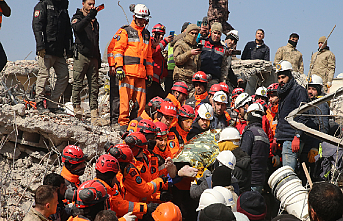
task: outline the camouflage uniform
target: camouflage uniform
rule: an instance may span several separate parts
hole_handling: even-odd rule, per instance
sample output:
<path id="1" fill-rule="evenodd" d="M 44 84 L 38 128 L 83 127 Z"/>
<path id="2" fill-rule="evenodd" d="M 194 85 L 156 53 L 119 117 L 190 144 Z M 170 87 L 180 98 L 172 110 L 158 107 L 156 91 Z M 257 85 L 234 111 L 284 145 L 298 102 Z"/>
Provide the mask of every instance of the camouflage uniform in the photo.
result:
<path id="1" fill-rule="evenodd" d="M 315 74 L 319 76 L 323 79 L 323 87 L 325 92 L 327 92 L 327 84 L 328 82 L 332 82 L 334 76 L 335 70 L 335 61 L 336 63 L 335 55 L 327 48 L 322 49 L 320 52 L 317 52 L 312 55 L 309 74 Z M 319 54 L 318 55 L 314 64 L 314 60 L 317 54 Z"/>
<path id="2" fill-rule="evenodd" d="M 226 35 L 229 31 L 234 29 L 227 21 L 229 17 L 229 13 L 230 13 L 228 9 L 228 0 L 209 0 L 208 19 L 210 25 L 211 25 L 215 22 L 218 22 L 222 24 L 223 29 L 223 33 Z"/>
<path id="3" fill-rule="evenodd" d="M 193 74 L 199 70 L 201 65 L 200 54 L 196 55 L 192 55 L 191 52 L 192 49 L 196 49 L 196 45 L 192 45 L 184 38 L 177 41 L 174 46 L 174 50 L 173 54 L 175 63 L 176 65 L 174 69 L 173 77 L 174 81 L 184 81 L 187 85 L 189 88 L 193 88 L 192 79 Z"/>
<path id="4" fill-rule="evenodd" d="M 293 71 L 298 72 L 299 72 L 302 74 L 304 74 L 304 70 L 302 53 L 295 48 L 289 43 L 286 46 L 280 47 L 277 51 L 275 55 L 274 61 L 274 65 L 278 64 L 281 60 L 285 60 L 290 62 L 292 65 Z"/>

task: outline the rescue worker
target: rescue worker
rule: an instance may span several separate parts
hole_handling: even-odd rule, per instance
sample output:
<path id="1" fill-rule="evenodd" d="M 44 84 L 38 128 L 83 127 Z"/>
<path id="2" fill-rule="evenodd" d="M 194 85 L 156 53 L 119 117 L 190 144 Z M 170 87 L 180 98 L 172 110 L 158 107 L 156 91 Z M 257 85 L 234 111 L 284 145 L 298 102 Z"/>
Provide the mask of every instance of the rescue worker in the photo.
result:
<path id="1" fill-rule="evenodd" d="M 208 95 L 206 99 L 202 101 L 204 102 L 201 103 L 208 103 L 214 107 L 214 105 L 213 98 L 215 93 L 221 91 L 223 91 L 223 89 L 221 85 L 219 84 L 213 84 L 208 92 Z M 196 107 L 195 109 L 197 109 Z"/>
<path id="2" fill-rule="evenodd" d="M 122 144 L 118 144 L 118 145 L 110 147 L 110 153 L 114 151 L 119 152 L 118 156 L 118 160 L 110 154 L 105 154 L 100 156 L 97 161 L 95 167 L 96 172 L 96 176 L 95 180 L 99 180 L 106 189 L 109 196 L 109 202 L 111 210 L 115 211 L 118 217 L 123 217 L 126 213 L 130 212 L 138 218 L 142 219 L 143 215 L 147 213 L 147 206 L 145 203 L 135 202 L 128 201 L 123 199 L 122 195 L 123 193 L 120 187 L 120 183 L 118 181 L 116 177 L 120 169 L 119 162 L 117 161 L 121 160 L 127 162 L 133 162 L 133 155 L 131 150 L 128 145 Z"/>
<path id="3" fill-rule="evenodd" d="M 0 72 L 2 71 L 5 66 L 7 62 L 7 57 L 3 47 L 0 41 Z M 2 1 L 0 1 L 0 13 L 5 16 L 8 17 L 11 15 L 11 9 L 4 0 Z M 0 18 L 0 28 L 1 30 L 2 17 L 1 15 Z"/>
<path id="4" fill-rule="evenodd" d="M 212 107 L 210 104 L 206 103 L 202 104 L 201 104 L 198 110 L 196 119 L 195 119 L 193 125 L 192 123 L 192 128 L 188 134 L 186 138 L 187 140 L 188 141 L 194 137 L 195 136 L 210 129 L 210 124 L 213 119 L 214 112 Z"/>
<path id="5" fill-rule="evenodd" d="M 200 68 L 201 63 L 200 58 L 201 49 L 197 47 L 196 39 L 199 32 L 200 28 L 194 24 L 189 24 L 185 32 L 185 36 L 181 39 L 176 42 L 173 49 L 174 50 L 173 54 L 176 67 L 175 65 L 173 76 L 174 82 L 181 81 L 185 82 L 190 89 L 192 85 L 192 77 Z"/>
<path id="6" fill-rule="evenodd" d="M 285 60 L 289 61 L 292 65 L 294 71 L 304 75 L 304 71 L 303 58 L 302 53 L 296 49 L 297 44 L 299 40 L 299 35 L 296 33 L 292 33 L 289 37 L 289 39 L 287 45 L 279 48 L 278 49 L 275 55 L 274 62 L 274 66 L 280 62 L 281 60 Z"/>
<path id="7" fill-rule="evenodd" d="M 182 215 L 180 210 L 178 206 L 170 202 L 168 202 L 160 204 L 152 214 L 152 217 L 154 221 L 182 221 Z"/>
<path id="8" fill-rule="evenodd" d="M 193 108 L 194 108 L 204 100 L 208 95 L 207 89 L 208 79 L 207 74 L 202 71 L 198 71 L 192 76 L 192 80 L 194 89 L 194 95 L 187 99 L 185 103 Z"/>
<path id="9" fill-rule="evenodd" d="M 327 40 L 325 36 L 323 36 L 319 38 L 318 43 L 318 51 L 312 55 L 311 59 L 310 68 L 308 75 L 309 77 L 314 74 L 318 75 L 319 76 L 323 79 L 323 89 L 325 93 L 329 90 L 328 89 L 332 86 L 332 80 L 334 76 L 335 71 L 336 63 L 335 55 L 330 51 L 329 46 L 327 46 Z"/>
<path id="10" fill-rule="evenodd" d="M 208 40 L 201 40 L 202 49 L 200 57 L 201 59 L 201 66 L 200 70 L 204 72 L 212 78 L 208 83 L 207 88 L 208 89 L 214 84 L 218 84 L 224 77 L 221 76 L 227 76 L 228 72 L 227 67 L 227 57 L 225 53 L 225 49 L 223 44 L 221 42 L 222 29 L 222 25 L 218 22 L 214 22 L 211 26 L 211 34 Z"/>
<path id="11" fill-rule="evenodd" d="M 255 99 L 254 97 L 255 101 L 256 101 L 260 99 L 264 100 L 266 104 L 268 103 L 267 88 L 263 86 L 262 86 L 258 88 L 257 89 L 255 93 Z"/>
<path id="12" fill-rule="evenodd" d="M 186 100 L 188 96 L 188 85 L 183 82 L 176 82 L 171 89 L 171 93 L 169 93 L 165 99 L 167 101 L 169 101 L 173 103 L 177 109 L 178 110 L 180 109 L 183 104 Z"/>
<path id="13" fill-rule="evenodd" d="M 152 39 L 151 37 L 152 44 L 152 48 L 153 52 L 152 57 L 154 66 L 153 67 L 153 80 L 152 84 L 147 90 L 146 100 L 148 101 L 154 97 L 157 96 L 161 96 L 159 97 L 165 98 L 165 91 L 162 89 L 161 84 L 164 78 L 168 75 L 167 64 L 166 60 L 163 55 L 162 52 L 166 47 L 168 43 L 172 41 L 174 36 L 169 36 L 163 39 L 164 35 L 165 35 L 166 27 L 160 23 L 158 23 L 153 27 L 152 32 Z"/>
<path id="14" fill-rule="evenodd" d="M 120 115 L 118 121 L 121 130 L 125 131 L 129 122 L 129 103 L 133 98 L 133 102 L 137 102 L 139 107 L 138 116 L 142 115 L 146 102 L 146 84 L 149 88 L 153 81 L 153 72 L 152 49 L 149 31 L 145 28 L 148 23 L 150 15 L 149 9 L 144 4 L 138 4 L 134 6 L 134 11 L 133 20 L 129 26 L 125 25 L 119 29 L 113 38 L 108 48 L 108 60 L 110 68 L 109 73 L 116 76 L 119 80 L 120 106 Z"/>
<path id="15" fill-rule="evenodd" d="M 306 90 L 301 86 L 296 83 L 294 78 L 291 72 L 292 70 L 292 66 L 290 62 L 286 61 L 282 61 L 277 65 L 276 72 L 278 79 L 279 86 L 277 92 L 279 98 L 278 115 L 278 123 L 276 129 L 275 135 L 276 141 L 273 141 L 273 146 L 277 145 L 276 140 L 282 147 L 282 160 L 283 166 L 291 166 L 295 171 L 297 164 L 297 160 L 301 153 L 303 146 L 301 139 L 302 131 L 293 129 L 290 124 L 286 121 L 285 117 L 292 111 L 300 106 L 301 103 L 308 103 L 308 96 Z M 297 116 L 294 120 L 299 123 L 305 123 L 307 119 L 305 116 Z"/>
<path id="16" fill-rule="evenodd" d="M 47 81 L 49 77 L 49 71 L 52 66 L 54 68 L 57 78 L 56 82 L 51 94 L 51 101 L 48 106 L 50 111 L 56 113 L 65 113 L 60 109 L 59 109 L 57 104 L 61 95 L 63 94 L 67 86 L 69 73 L 68 72 L 68 66 L 64 54 L 66 54 L 68 58 L 72 57 L 72 43 L 73 39 L 72 32 L 68 10 L 68 0 L 52 1 L 54 0 L 45 0 L 37 3 L 34 9 L 32 24 L 32 28 L 36 39 L 36 53 L 38 56 L 38 63 L 39 69 L 36 82 L 35 100 L 37 108 L 40 112 L 45 112 L 43 101 Z"/>
<path id="17" fill-rule="evenodd" d="M 249 106 L 252 102 L 252 98 L 246 93 L 241 93 L 235 100 L 235 108 L 238 112 L 238 114 L 235 120 L 235 126 L 239 131 L 241 135 L 247 125 L 246 118 L 246 113 Z"/>
<path id="18" fill-rule="evenodd" d="M 80 147 L 73 145 L 68 145 L 63 149 L 62 154 L 62 161 L 64 164 L 63 169 L 62 167 L 61 175 L 65 180 L 66 185 L 68 189 L 76 190 L 80 185 L 81 183 L 79 179 L 79 176 L 83 175 L 85 170 L 85 161 L 87 157 L 87 155 L 85 155 Z"/>
<path id="19" fill-rule="evenodd" d="M 160 107 L 157 111 L 157 118 L 153 121 L 155 122 L 159 121 L 166 124 L 169 127 L 167 128 L 171 128 L 173 123 L 175 124 L 177 122 L 173 120 L 177 118 L 177 109 L 173 103 L 172 102 L 164 101 L 165 102 L 161 102 Z"/>
<path id="20" fill-rule="evenodd" d="M 231 98 L 231 108 L 234 108 L 235 104 L 235 101 L 238 96 L 242 93 L 244 93 L 244 89 L 242 88 L 236 88 L 232 91 Z"/>
<path id="21" fill-rule="evenodd" d="M 219 91 L 215 93 L 213 97 L 213 105 L 214 113 L 213 120 L 211 120 L 211 123 L 210 128 L 213 129 L 223 129 L 229 126 L 234 124 L 230 116 L 226 111 L 226 106 L 228 102 L 227 96 L 224 91 Z"/>
<path id="22" fill-rule="evenodd" d="M 263 131 L 262 126 L 262 117 L 264 113 L 263 107 L 258 103 L 254 103 L 249 106 L 247 113 L 247 118 L 248 124 L 243 133 L 241 141 L 240 148 L 250 156 L 251 160 L 251 172 L 252 170 L 251 179 L 251 190 L 261 193 L 265 182 L 265 176 L 267 168 L 267 160 L 269 155 L 270 145 L 269 140 L 267 134 Z"/>
<path id="23" fill-rule="evenodd" d="M 84 86 L 83 83 L 85 76 L 87 76 L 89 92 L 89 104 L 91 112 L 91 123 L 98 126 L 106 124 L 105 120 L 99 119 L 98 110 L 98 95 L 99 91 L 98 80 L 99 77 L 98 70 L 101 66 L 101 58 L 99 46 L 99 24 L 96 18 L 99 8 L 95 6 L 95 0 L 83 0 L 82 5 L 82 9 L 77 9 L 72 18 L 72 26 L 75 37 L 73 73 L 73 104 L 75 117 L 81 119 L 82 115 L 80 93 Z"/>

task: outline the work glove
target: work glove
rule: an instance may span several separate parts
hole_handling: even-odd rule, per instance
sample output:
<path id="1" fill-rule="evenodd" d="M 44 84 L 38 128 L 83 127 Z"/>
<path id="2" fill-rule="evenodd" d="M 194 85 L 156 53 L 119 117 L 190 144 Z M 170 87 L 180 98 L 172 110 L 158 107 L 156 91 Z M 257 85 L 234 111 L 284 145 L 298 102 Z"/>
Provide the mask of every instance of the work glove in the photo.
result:
<path id="1" fill-rule="evenodd" d="M 276 167 L 280 165 L 280 157 L 277 155 L 272 157 L 272 161 L 273 167 Z"/>
<path id="2" fill-rule="evenodd" d="M 311 148 L 311 149 L 308 154 L 308 162 L 310 163 L 314 163 L 315 161 L 315 156 L 319 155 L 318 154 L 318 149 L 316 148 Z"/>
<path id="3" fill-rule="evenodd" d="M 148 76 L 147 79 L 147 87 L 150 87 L 152 85 L 153 81 L 153 77 L 152 76 Z"/>
<path id="4" fill-rule="evenodd" d="M 122 81 L 125 77 L 125 73 L 122 67 L 118 67 L 116 70 L 116 76 L 119 81 Z"/>
<path id="5" fill-rule="evenodd" d="M 299 151 L 300 147 L 300 139 L 298 137 L 294 136 L 291 146 L 292 150 L 293 153 L 297 153 Z"/>
<path id="6" fill-rule="evenodd" d="M 135 221 L 137 217 L 134 215 L 132 215 L 132 212 L 130 212 L 126 214 L 122 217 L 127 221 Z"/>
<path id="7" fill-rule="evenodd" d="M 273 139 L 273 141 L 270 146 L 271 150 L 273 155 L 277 155 L 278 149 L 278 142 L 277 144 L 276 139 Z"/>
<path id="8" fill-rule="evenodd" d="M 42 57 L 43 59 L 45 57 L 46 51 L 47 50 L 43 49 L 41 50 L 40 50 L 37 52 L 38 56 Z"/>
<path id="9" fill-rule="evenodd" d="M 96 9 L 90 9 L 90 11 L 88 15 L 91 19 L 95 19 L 96 16 L 98 12 Z"/>
<path id="10" fill-rule="evenodd" d="M 330 88 L 332 86 L 332 82 L 327 82 L 327 88 Z"/>

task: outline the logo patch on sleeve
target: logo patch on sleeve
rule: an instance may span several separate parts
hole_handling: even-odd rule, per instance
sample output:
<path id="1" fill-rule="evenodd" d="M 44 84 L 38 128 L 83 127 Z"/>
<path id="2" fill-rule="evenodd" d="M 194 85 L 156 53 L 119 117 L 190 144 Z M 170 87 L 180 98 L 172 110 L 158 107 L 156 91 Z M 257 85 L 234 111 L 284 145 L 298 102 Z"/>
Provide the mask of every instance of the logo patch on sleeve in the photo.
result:
<path id="1" fill-rule="evenodd" d="M 34 12 L 34 16 L 37 17 L 40 15 L 40 11 L 38 10 L 37 10 Z"/>
<path id="2" fill-rule="evenodd" d="M 72 22 L 73 25 L 75 23 L 79 20 L 77 19 L 73 19 Z"/>
<path id="3" fill-rule="evenodd" d="M 133 172 L 132 170 L 130 174 L 132 178 L 133 177 L 136 175 L 137 175 L 137 174 L 136 170 L 133 170 Z"/>
<path id="4" fill-rule="evenodd" d="M 137 184 L 141 184 L 142 182 L 142 178 L 139 176 L 136 177 L 136 182 Z"/>

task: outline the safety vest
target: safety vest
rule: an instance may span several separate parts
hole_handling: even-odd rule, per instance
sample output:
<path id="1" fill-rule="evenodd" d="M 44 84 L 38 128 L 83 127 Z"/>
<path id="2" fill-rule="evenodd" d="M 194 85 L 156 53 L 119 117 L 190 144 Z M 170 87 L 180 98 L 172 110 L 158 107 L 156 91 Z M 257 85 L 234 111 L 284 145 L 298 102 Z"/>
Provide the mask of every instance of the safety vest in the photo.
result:
<path id="1" fill-rule="evenodd" d="M 169 42 L 168 47 L 168 55 L 167 66 L 168 70 L 174 70 L 175 66 L 175 63 L 173 53 L 173 48 Z"/>
<path id="2" fill-rule="evenodd" d="M 153 69 L 152 50 L 150 38 L 150 32 L 143 27 L 138 27 L 133 20 L 129 26 L 124 26 L 119 29 L 113 38 L 108 48 L 108 60 L 109 66 L 118 67 L 123 67 L 125 74 L 129 76 L 140 78 L 145 78 L 148 76 L 153 76 Z"/>

